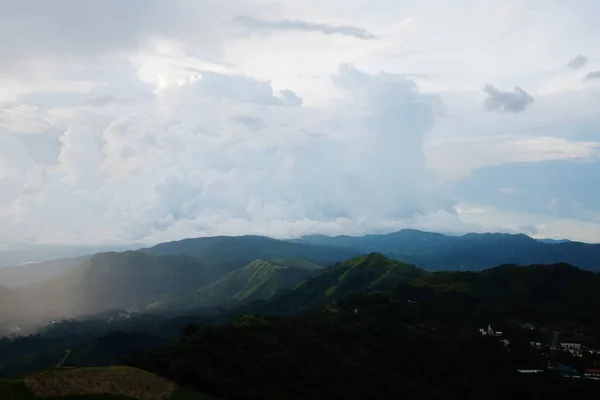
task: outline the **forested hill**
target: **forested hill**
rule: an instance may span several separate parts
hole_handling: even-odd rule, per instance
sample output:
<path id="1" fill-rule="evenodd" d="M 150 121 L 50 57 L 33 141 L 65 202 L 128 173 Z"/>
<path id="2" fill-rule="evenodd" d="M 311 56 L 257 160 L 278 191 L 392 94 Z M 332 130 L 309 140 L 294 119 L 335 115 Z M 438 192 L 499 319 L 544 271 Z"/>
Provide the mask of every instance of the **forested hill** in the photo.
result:
<path id="1" fill-rule="evenodd" d="M 216 285 L 206 295 L 212 299 L 218 286 L 230 296 L 240 294 L 238 282 L 266 282 L 263 299 L 224 310 L 220 313 L 196 314 L 190 311 L 175 318 L 159 314 L 133 314 L 127 319 L 100 318 L 58 323 L 35 336 L 0 340 L 0 375 L 25 374 L 52 367 L 69 351 L 68 364 L 73 367 L 110 365 L 123 358 L 125 364 L 141 368 L 220 399 L 329 399 L 378 398 L 453 399 L 476 398 L 555 398 L 568 395 L 590 398 L 599 394 L 597 385 L 587 381 L 572 381 L 549 374 L 538 376 L 519 376 L 517 369 L 546 368 L 547 354 L 530 346 L 529 341 L 550 343 L 553 330 L 561 332 L 561 339 L 600 349 L 600 296 L 600 277 L 567 264 L 523 266 L 507 265 L 480 272 L 428 272 L 374 252 L 316 271 L 305 261 L 270 262 L 262 261 L 249 264 L 228 280 Z M 279 282 L 279 273 L 290 268 L 312 271 L 309 278 L 279 293 L 272 292 L 271 282 Z M 579 369 L 600 366 L 600 359 L 575 359 L 567 354 L 561 354 L 561 362 Z M 496 337 L 481 337 L 478 330 L 491 324 L 510 342 L 508 347 Z M 524 323 L 534 324 L 536 330 L 523 330 Z M 181 340 L 173 342 L 176 332 L 181 332 Z M 134 355 L 137 350 L 150 351 Z"/>
<path id="2" fill-rule="evenodd" d="M 196 238 L 159 244 L 143 251 L 153 254 L 167 255 L 172 254 L 185 254 L 199 259 L 208 263 L 217 263 L 222 266 L 230 265 L 240 267 L 258 259 L 267 260 L 275 260 L 288 258 L 305 259 L 315 263 L 324 265 L 342 261 L 361 254 L 358 250 L 344 247 L 315 244 L 294 243 L 261 236 L 217 236 L 213 237 Z"/>
<path id="3" fill-rule="evenodd" d="M 572 381 L 549 373 L 537 376 L 517 374 L 517 369 L 544 369 L 547 364 L 546 354 L 531 347 L 530 341 L 550 343 L 552 330 L 559 330 L 565 339 L 597 347 L 600 330 L 597 295 L 600 285 L 599 276 L 564 264 L 529 267 L 504 266 L 483 272 L 426 273 L 373 254 L 330 269 L 315 277 L 314 290 L 304 292 L 308 309 L 314 296 L 329 297 L 326 306 L 302 316 L 273 317 L 243 314 L 228 324 L 204 328 L 186 327 L 181 341 L 162 349 L 130 357 L 125 362 L 130 365 L 149 370 L 222 399 L 361 399 L 365 397 L 387 399 L 401 398 L 418 399 L 486 399 L 531 398 L 538 399 L 593 398 L 600 395 L 600 386 L 594 381 Z M 347 286 L 356 288 L 371 280 L 371 266 L 378 270 L 400 268 L 396 286 L 380 291 L 368 283 L 361 292 L 340 297 L 326 296 L 345 285 L 339 278 L 349 271 L 361 275 L 360 284 Z M 599 360 L 579 359 L 563 354 L 560 362 L 580 368 L 593 366 Z M 489 324 L 502 331 L 509 344 L 505 344 L 498 338 L 481 336 L 477 331 Z M 302 296 L 297 296 L 287 312 L 294 314 Z M 533 331 L 521 328 L 524 323 L 532 323 L 539 328 Z M 286 295 L 270 300 L 275 304 L 285 303 Z"/>
<path id="4" fill-rule="evenodd" d="M 292 241 L 296 243 L 333 246 L 356 249 L 362 253 L 379 252 L 389 257 L 412 263 L 428 270 L 480 270 L 506 264 L 530 265 L 535 264 L 549 264 L 564 262 L 592 271 L 600 271 L 600 244 L 593 244 L 565 241 L 550 242 L 537 240 L 522 234 L 511 234 L 489 233 L 481 234 L 471 233 L 461 236 L 452 236 L 407 229 L 393 233 L 381 235 L 370 235 L 357 237 L 347 236 L 330 237 L 321 235 L 305 237 Z"/>

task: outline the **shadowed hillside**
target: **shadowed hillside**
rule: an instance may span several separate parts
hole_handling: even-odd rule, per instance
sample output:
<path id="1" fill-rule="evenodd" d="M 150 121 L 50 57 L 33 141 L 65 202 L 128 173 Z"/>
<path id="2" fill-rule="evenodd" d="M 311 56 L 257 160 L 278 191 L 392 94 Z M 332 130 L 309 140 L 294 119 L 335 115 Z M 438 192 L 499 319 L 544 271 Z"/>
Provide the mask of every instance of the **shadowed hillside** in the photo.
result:
<path id="1" fill-rule="evenodd" d="M 535 264 L 549 264 L 564 262 L 592 271 L 600 271 L 600 244 L 592 244 L 573 242 L 562 242 L 546 243 L 522 234 L 517 235 L 494 233 L 477 234 L 471 233 L 461 236 L 451 236 L 408 229 L 384 235 L 369 235 L 360 237 L 342 236 L 333 237 L 323 236 L 308 236 L 292 242 L 316 245 L 336 246 L 355 249 L 363 253 L 379 252 L 389 257 L 406 261 L 428 270 L 480 270 L 506 264 L 530 265 Z"/>
<path id="2" fill-rule="evenodd" d="M 337 246 L 309 245 L 289 242 L 261 236 L 241 236 L 237 237 L 223 236 L 196 238 L 159 244 L 143 251 L 153 254 L 185 254 L 199 259 L 209 263 L 217 263 L 222 266 L 228 267 L 232 270 L 243 266 L 255 260 L 277 260 L 289 258 L 300 259 L 305 259 L 320 265 L 325 265 L 342 261 L 360 254 L 357 250 L 348 248 L 341 248 Z"/>
<path id="3" fill-rule="evenodd" d="M 567 309 L 575 304 L 567 294 L 579 290 L 586 299 L 600 288 L 595 275 L 569 266 L 557 266 L 503 267 L 481 273 L 423 273 L 412 284 L 404 283 L 384 292 L 374 291 L 342 297 L 318 312 L 303 316 L 275 317 L 244 315 L 227 324 L 200 329 L 171 346 L 126 359 L 127 364 L 152 371 L 184 384 L 194 386 L 222 399 L 361 399 L 365 397 L 387 399 L 491 399 L 524 398 L 539 399 L 594 398 L 600 394 L 600 385 L 593 381 L 569 380 L 549 372 L 538 375 L 520 375 L 516 369 L 545 369 L 547 356 L 528 344 L 532 340 L 547 343 L 552 339 L 543 331 L 528 331 L 520 328 L 525 321 L 534 321 L 552 329 L 561 329 L 565 336 L 583 342 L 600 334 L 600 327 L 582 318 L 576 328 L 567 312 L 552 313 L 553 305 L 537 293 L 544 287 L 561 288 L 548 294 L 552 301 L 565 301 Z M 349 263 L 370 278 L 370 265 L 377 270 L 394 262 L 377 255 L 371 255 Z M 502 330 L 509 341 L 508 347 L 497 338 L 479 335 L 478 329 L 491 324 Z M 568 354 L 562 354 L 564 362 L 589 368 L 597 359 L 576 360 Z M 524 309 L 511 299 L 516 292 L 531 302 L 530 307 Z M 597 303 L 579 313 L 580 318 L 596 316 Z M 281 303 L 285 296 L 274 299 L 272 303 Z M 593 277 L 591 285 L 583 282 Z M 355 270 L 347 265 L 346 272 Z"/>

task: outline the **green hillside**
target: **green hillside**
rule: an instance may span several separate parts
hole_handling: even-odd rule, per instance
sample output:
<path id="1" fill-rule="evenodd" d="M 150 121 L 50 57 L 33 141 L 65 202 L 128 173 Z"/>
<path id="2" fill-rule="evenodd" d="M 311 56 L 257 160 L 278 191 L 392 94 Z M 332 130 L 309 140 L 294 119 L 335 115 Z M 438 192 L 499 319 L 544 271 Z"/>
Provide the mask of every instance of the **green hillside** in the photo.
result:
<path id="1" fill-rule="evenodd" d="M 0 400 L 28 400 L 50 398 L 58 400 L 82 400 L 86 399 L 111 400 L 207 400 L 212 398 L 187 389 L 182 388 L 167 380 L 145 371 L 128 367 L 107 367 L 107 368 L 63 369 L 50 370 L 20 379 L 0 380 Z"/>
<path id="2" fill-rule="evenodd" d="M 409 282 L 425 274 L 425 271 L 399 261 L 392 260 L 378 253 L 373 253 L 357 257 L 325 269 L 314 276 L 298 284 L 288 292 L 281 295 L 275 301 L 256 306 L 261 312 L 290 313 L 323 307 L 329 302 L 351 294 L 374 290 L 387 290 L 401 283 Z"/>
<path id="3" fill-rule="evenodd" d="M 148 308 L 153 311 L 164 310 L 182 310 L 218 306 L 239 301 L 250 301 L 271 298 L 298 283 L 309 277 L 322 267 L 305 260 L 286 259 L 279 261 L 273 261 L 257 260 L 240 269 L 235 270 L 213 283 L 205 286 L 191 294 L 152 304 Z"/>
<path id="4" fill-rule="evenodd" d="M 466 290 L 455 282 L 470 281 L 472 273 L 432 274 L 437 279 L 428 286 L 422 279 L 418 286 L 404 284 L 385 292 L 367 292 L 344 297 L 336 301 L 336 305 L 305 316 L 271 317 L 243 315 L 231 323 L 202 329 L 170 346 L 126 359 L 126 364 L 152 371 L 182 384 L 192 386 L 221 399 L 396 399 L 486 399 L 527 398 L 538 399 L 597 398 L 600 394 L 600 385 L 594 381 L 565 379 L 551 372 L 535 375 L 520 375 L 516 369 L 544 369 L 547 364 L 547 354 L 532 347 L 530 341 L 550 343 L 553 329 L 559 329 L 566 340 L 573 340 L 594 346 L 593 338 L 600 334 L 600 327 L 589 323 L 597 313 L 597 308 L 586 308 L 575 327 L 572 316 L 559 312 L 552 316 L 538 313 L 548 307 L 545 297 L 538 297 L 529 309 L 519 309 L 517 304 L 511 302 L 512 289 L 485 288 L 488 277 L 474 280 L 472 290 Z M 520 279 L 520 270 L 499 268 L 495 273 L 507 274 L 519 290 L 536 293 L 535 280 Z M 547 271 L 530 267 L 532 274 L 561 286 L 562 266 L 549 266 Z M 600 359 L 594 357 L 577 359 L 566 353 L 560 353 L 561 362 L 581 369 L 593 367 Z M 510 343 L 506 347 L 498 338 L 481 336 L 477 330 L 490 324 L 502 331 Z M 548 329 L 532 331 L 522 329 L 520 325 L 529 321 L 539 322 Z M 564 281 L 565 291 L 577 290 L 581 280 Z M 587 276 L 586 272 L 572 268 L 573 275 Z"/>

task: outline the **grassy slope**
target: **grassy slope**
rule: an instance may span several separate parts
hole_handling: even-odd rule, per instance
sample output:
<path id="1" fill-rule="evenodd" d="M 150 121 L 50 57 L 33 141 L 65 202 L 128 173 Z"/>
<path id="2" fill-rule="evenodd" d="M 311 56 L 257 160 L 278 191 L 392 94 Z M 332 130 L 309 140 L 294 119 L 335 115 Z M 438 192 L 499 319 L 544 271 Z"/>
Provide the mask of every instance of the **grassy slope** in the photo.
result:
<path id="1" fill-rule="evenodd" d="M 80 399 L 119 400 L 123 399 L 150 400 L 207 400 L 211 398 L 197 392 L 179 387 L 172 383 L 151 373 L 134 368 L 124 367 L 64 369 L 49 370 L 39 374 L 31 375 L 23 379 L 0 380 L 0 400 L 29 400 L 45 398 L 72 400 Z"/>
<path id="2" fill-rule="evenodd" d="M 213 283 L 203 287 L 191 294 L 152 304 L 149 308 L 153 310 L 176 309 L 180 310 L 215 306 L 222 305 L 236 301 L 249 301 L 261 299 L 268 299 L 309 277 L 313 272 L 319 270 L 319 266 L 309 261 L 298 259 L 285 259 L 287 260 L 275 261 L 257 260 L 240 269 L 235 270 Z"/>
<path id="3" fill-rule="evenodd" d="M 300 283 L 291 290 L 277 298 L 276 301 L 266 303 L 256 311 L 269 313 L 284 314 L 308 310 L 323 307 L 329 302 L 351 294 L 374 290 L 387 290 L 401 283 L 409 282 L 427 273 L 415 267 L 399 261 L 392 260 L 378 253 L 372 253 L 367 255 L 360 256 L 326 269 L 315 276 Z"/>

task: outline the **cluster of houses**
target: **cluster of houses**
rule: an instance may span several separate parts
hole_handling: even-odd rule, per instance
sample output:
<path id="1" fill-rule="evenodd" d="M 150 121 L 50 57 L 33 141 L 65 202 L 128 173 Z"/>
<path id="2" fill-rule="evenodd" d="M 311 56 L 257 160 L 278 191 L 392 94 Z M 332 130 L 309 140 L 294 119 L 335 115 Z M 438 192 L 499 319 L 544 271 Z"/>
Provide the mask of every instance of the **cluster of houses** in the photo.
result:
<path id="1" fill-rule="evenodd" d="M 491 326 L 491 324 L 489 324 L 487 328 L 488 329 L 482 328 L 479 329 L 479 333 L 483 336 L 497 337 L 502 342 L 504 346 L 508 346 L 510 343 L 507 339 L 503 337 L 503 332 L 501 331 L 494 331 Z"/>
<path id="2" fill-rule="evenodd" d="M 562 351 L 567 351 L 575 357 L 582 357 L 587 354 L 590 355 L 600 355 L 600 350 L 594 349 L 583 345 L 579 343 L 570 343 L 566 342 L 564 343 L 560 343 L 560 347 Z M 545 346 L 540 342 L 533 342 L 533 341 L 529 343 L 533 347 L 539 350 Z"/>

